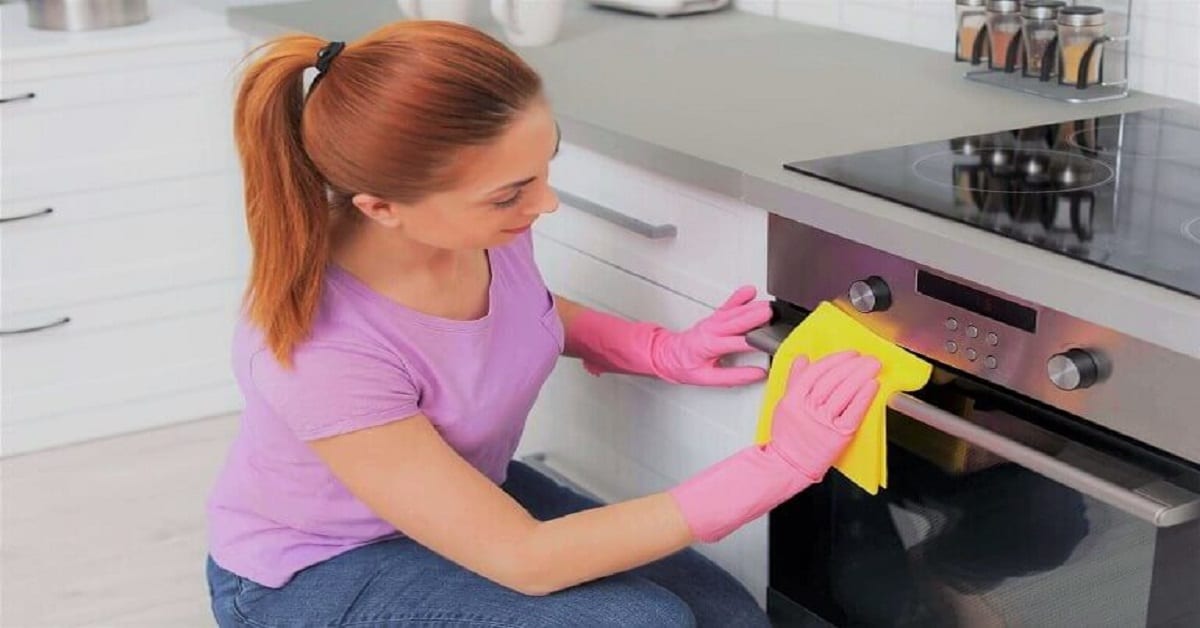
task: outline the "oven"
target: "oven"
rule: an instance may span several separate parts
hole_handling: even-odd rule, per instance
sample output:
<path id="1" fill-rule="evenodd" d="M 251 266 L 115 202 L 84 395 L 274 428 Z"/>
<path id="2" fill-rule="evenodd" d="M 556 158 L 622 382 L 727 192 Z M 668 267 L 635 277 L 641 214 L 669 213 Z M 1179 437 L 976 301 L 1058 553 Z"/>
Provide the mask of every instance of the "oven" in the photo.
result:
<path id="1" fill-rule="evenodd" d="M 888 487 L 872 497 L 832 469 L 824 479 L 770 513 L 768 610 L 777 626 L 1069 627 L 1200 626 L 1200 361 L 773 214 L 769 226 L 768 289 L 776 299 L 772 325 L 751 333 L 750 343 L 769 352 L 821 301 L 832 301 L 877 334 L 934 363 L 934 375 L 924 390 L 892 396 L 888 405 Z"/>

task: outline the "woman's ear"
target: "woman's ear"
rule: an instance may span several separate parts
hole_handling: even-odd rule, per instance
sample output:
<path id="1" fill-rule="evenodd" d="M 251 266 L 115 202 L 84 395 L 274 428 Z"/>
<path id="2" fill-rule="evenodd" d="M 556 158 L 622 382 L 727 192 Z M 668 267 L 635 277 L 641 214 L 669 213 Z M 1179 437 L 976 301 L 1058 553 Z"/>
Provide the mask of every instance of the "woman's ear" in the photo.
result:
<path id="1" fill-rule="evenodd" d="M 387 227 L 397 227 L 401 222 L 404 206 L 398 203 L 387 201 L 379 197 L 364 193 L 359 193 L 352 196 L 352 203 L 365 217 Z"/>

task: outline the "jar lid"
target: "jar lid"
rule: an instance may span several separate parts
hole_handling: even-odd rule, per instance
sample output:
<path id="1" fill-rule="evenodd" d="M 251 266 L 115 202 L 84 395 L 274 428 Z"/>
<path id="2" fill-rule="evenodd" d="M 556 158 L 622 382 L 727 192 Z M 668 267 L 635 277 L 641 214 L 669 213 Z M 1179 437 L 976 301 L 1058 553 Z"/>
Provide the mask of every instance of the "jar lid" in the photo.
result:
<path id="1" fill-rule="evenodd" d="M 1041 20 L 1051 20 L 1056 18 L 1059 12 L 1066 4 L 1061 0 L 1030 0 L 1023 4 L 1022 15 L 1027 18 Z"/>
<path id="2" fill-rule="evenodd" d="M 960 6 L 973 7 L 984 7 L 986 4 L 986 0 L 956 0 L 956 4 Z"/>
<path id="3" fill-rule="evenodd" d="M 1020 4 L 1019 0 L 988 0 L 987 7 L 988 11 L 992 12 L 1005 14 L 1016 13 L 1020 12 Z"/>
<path id="4" fill-rule="evenodd" d="M 1105 18 L 1104 11 L 1101 7 L 1087 6 L 1071 6 L 1060 9 L 1058 16 L 1058 23 L 1062 25 L 1079 27 L 1080 26 L 1099 26 L 1105 24 Z"/>

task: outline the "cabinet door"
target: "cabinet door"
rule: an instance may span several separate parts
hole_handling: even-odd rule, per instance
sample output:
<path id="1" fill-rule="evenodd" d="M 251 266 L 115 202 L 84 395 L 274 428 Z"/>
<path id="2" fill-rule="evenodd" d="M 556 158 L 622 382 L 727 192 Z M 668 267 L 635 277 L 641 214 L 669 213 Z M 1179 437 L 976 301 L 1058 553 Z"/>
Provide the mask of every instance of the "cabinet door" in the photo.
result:
<path id="1" fill-rule="evenodd" d="M 544 452 L 550 465 L 585 488 L 608 500 L 621 500 L 662 491 L 752 442 L 754 425 L 763 387 L 759 385 L 736 389 L 719 389 L 678 386 L 643 377 L 616 375 L 591 376 L 576 360 L 563 358 L 548 381 L 532 413 L 521 452 Z M 675 328 L 686 327 L 710 312 L 712 308 L 642 279 L 545 236 L 535 234 L 535 250 L 544 278 L 553 291 L 585 305 L 631 318 L 654 321 Z M 766 528 L 764 519 L 746 527 L 719 544 L 698 547 L 742 581 L 761 601 L 766 581 Z M 766 365 L 765 356 L 748 354 L 738 362 Z"/>

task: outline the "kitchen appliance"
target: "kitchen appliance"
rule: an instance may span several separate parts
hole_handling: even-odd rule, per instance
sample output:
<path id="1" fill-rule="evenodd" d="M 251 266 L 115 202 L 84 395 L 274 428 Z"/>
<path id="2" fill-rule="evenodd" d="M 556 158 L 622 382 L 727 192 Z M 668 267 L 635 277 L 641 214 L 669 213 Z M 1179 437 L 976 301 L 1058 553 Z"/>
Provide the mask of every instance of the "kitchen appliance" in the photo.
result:
<path id="1" fill-rule="evenodd" d="M 28 25 L 34 28 L 49 30 L 72 31 L 83 31 L 116 27 L 137 24 L 147 21 L 150 17 L 148 0 L 28 0 Z"/>
<path id="2" fill-rule="evenodd" d="M 715 11 L 726 7 L 730 4 L 730 0 L 587 0 L 592 5 L 622 10 L 659 17 L 666 17 Z"/>
<path id="3" fill-rule="evenodd" d="M 771 352 L 794 325 L 822 301 L 832 301 L 874 332 L 936 364 L 932 382 L 917 393 L 893 395 L 889 402 L 889 487 L 873 497 L 836 473 L 777 508 L 769 517 L 770 555 L 768 608 L 778 625 L 899 626 L 1196 626 L 1200 618 L 1200 360 L 957 276 L 952 268 L 932 268 L 774 214 L 769 221 L 768 291 L 776 298 L 773 324 L 750 334 L 751 344 Z M 1163 110 L 1075 121 L 792 164 L 787 168 L 1200 298 L 1200 196 L 1190 191 L 1200 177 L 1200 118 L 1189 112 Z"/>

